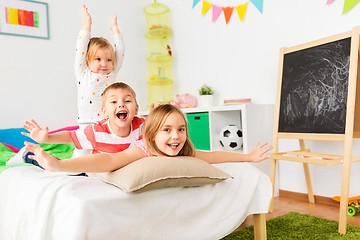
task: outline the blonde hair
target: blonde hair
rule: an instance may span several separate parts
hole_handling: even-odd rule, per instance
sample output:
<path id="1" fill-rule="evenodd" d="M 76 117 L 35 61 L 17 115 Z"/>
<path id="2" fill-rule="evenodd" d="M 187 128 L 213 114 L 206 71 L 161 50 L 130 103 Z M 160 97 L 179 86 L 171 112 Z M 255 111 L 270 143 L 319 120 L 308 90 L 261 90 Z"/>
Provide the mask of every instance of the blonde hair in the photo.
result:
<path id="1" fill-rule="evenodd" d="M 136 95 L 135 91 L 127 84 L 123 82 L 115 82 L 107 87 L 102 94 L 103 105 L 106 98 L 107 93 L 111 90 L 115 90 L 120 89 L 128 90 L 132 93 L 131 94 L 135 100 L 136 105 L 137 104 Z"/>
<path id="2" fill-rule="evenodd" d="M 98 50 L 107 50 L 109 51 L 111 56 L 111 60 L 114 67 L 116 64 L 116 57 L 114 49 L 108 40 L 104 38 L 100 37 L 94 37 L 89 40 L 86 56 L 86 62 L 88 66 L 90 62 L 93 61 Z"/>
<path id="3" fill-rule="evenodd" d="M 193 145 L 188 134 L 188 130 L 186 118 L 182 111 L 177 107 L 170 104 L 164 104 L 157 107 L 149 113 L 143 126 L 143 137 L 146 145 L 150 154 L 154 156 L 164 155 L 163 154 L 156 145 L 155 141 L 155 137 L 157 133 L 158 133 L 165 122 L 168 116 L 172 113 L 176 112 L 180 114 L 184 120 L 185 124 L 186 132 L 186 140 L 183 147 L 178 155 L 181 156 L 195 156 L 195 150 Z"/>

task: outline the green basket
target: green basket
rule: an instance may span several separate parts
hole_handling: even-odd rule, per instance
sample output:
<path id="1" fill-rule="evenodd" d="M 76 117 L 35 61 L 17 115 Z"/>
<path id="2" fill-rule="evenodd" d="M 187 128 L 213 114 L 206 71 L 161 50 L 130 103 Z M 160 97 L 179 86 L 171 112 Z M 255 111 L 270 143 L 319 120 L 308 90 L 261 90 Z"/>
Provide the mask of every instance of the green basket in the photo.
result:
<path id="1" fill-rule="evenodd" d="M 210 150 L 210 142 L 209 121 L 209 115 L 208 111 L 203 113 L 187 113 L 186 115 L 188 122 L 189 136 L 191 140 L 194 145 L 195 149 L 200 150 Z"/>

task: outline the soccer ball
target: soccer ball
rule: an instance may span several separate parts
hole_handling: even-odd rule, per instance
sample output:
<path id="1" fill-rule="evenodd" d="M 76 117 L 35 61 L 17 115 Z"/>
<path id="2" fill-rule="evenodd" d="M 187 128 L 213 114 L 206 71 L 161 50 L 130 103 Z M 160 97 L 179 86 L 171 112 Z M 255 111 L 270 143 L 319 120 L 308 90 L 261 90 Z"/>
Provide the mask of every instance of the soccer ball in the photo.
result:
<path id="1" fill-rule="evenodd" d="M 219 141 L 222 147 L 226 150 L 231 150 L 229 151 L 237 150 L 241 148 L 243 143 L 242 132 L 237 126 L 233 125 L 226 125 L 220 132 L 219 137 Z"/>

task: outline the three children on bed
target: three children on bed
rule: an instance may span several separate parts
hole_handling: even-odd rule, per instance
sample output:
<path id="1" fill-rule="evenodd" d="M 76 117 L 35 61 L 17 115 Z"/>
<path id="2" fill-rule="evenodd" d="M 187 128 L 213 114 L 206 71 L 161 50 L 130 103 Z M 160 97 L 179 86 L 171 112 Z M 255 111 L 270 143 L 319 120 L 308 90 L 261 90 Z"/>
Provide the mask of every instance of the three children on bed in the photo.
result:
<path id="1" fill-rule="evenodd" d="M 267 158 L 266 154 L 272 147 L 266 144 L 257 144 L 253 151 L 248 154 L 243 154 L 227 152 L 208 152 L 195 150 L 188 136 L 186 119 L 180 109 L 168 104 L 159 106 L 149 114 L 145 123 L 143 118 L 136 117 L 138 106 L 135 93 L 131 87 L 121 82 L 110 84 L 114 79 L 122 64 L 124 51 L 122 38 L 118 29 L 116 15 L 114 15 L 111 27 L 114 36 L 115 46 L 115 51 L 105 38 L 90 38 L 91 18 L 85 5 L 83 7 L 84 23 L 78 39 L 75 66 L 75 73 L 78 80 L 78 105 L 79 115 L 78 122 L 80 127 L 77 131 L 68 132 L 64 131 L 48 135 L 48 127 L 42 129 L 35 120 L 25 122 L 24 127 L 30 133 L 22 133 L 40 143 L 74 143 L 77 149 L 85 149 L 92 150 L 93 155 L 89 156 L 85 154 L 75 154 L 72 159 L 59 160 L 43 151 L 40 146 L 30 143 L 26 143 L 26 149 L 36 155 L 27 157 L 38 161 L 41 166 L 50 171 L 83 172 L 105 172 L 115 170 L 141 158 L 149 156 L 194 156 L 211 163 L 227 162 L 231 161 L 242 162 L 246 161 L 253 162 L 261 161 Z M 95 122 L 101 116 L 100 108 L 106 119 Z M 101 95 L 102 87 L 109 85 Z M 145 137 L 142 141 L 142 131 Z"/>

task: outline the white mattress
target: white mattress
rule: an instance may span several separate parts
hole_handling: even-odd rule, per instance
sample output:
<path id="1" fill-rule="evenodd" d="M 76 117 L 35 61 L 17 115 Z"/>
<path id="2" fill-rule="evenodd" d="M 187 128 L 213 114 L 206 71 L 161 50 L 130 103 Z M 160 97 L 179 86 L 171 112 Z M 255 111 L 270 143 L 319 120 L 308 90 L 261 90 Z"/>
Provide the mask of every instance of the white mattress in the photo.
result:
<path id="1" fill-rule="evenodd" d="M 256 213 L 267 213 L 272 195 L 272 185 L 267 175 L 251 165 L 246 163 L 213 164 L 235 177 L 217 184 L 198 187 L 180 188 L 180 187 L 155 190 L 143 193 L 129 194 L 122 192 L 119 188 L 103 182 L 96 178 L 73 176 L 65 176 L 47 172 L 35 166 L 17 167 L 5 170 L 0 176 L 0 240 L 93 240 L 144 239 L 149 240 L 190 239 L 205 240 L 222 238 L 237 228 L 245 219 L 249 215 Z"/>

